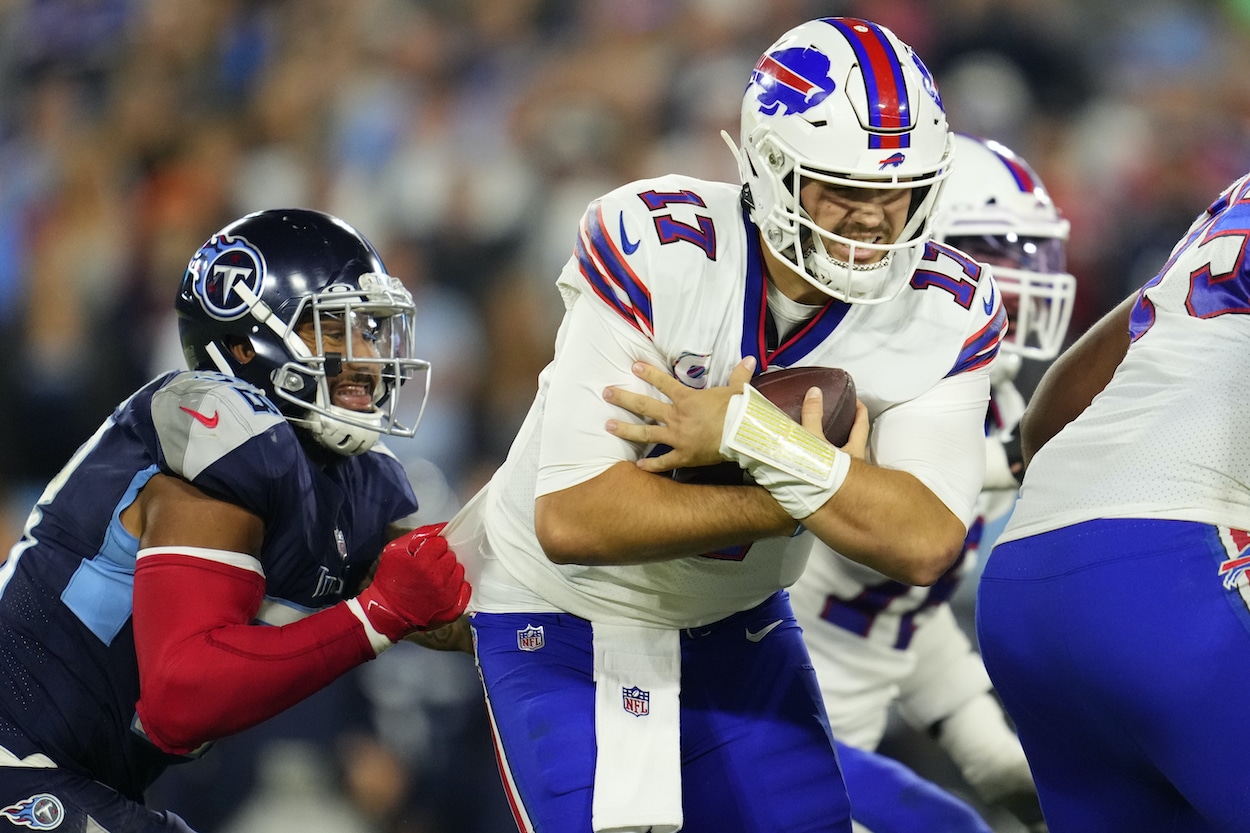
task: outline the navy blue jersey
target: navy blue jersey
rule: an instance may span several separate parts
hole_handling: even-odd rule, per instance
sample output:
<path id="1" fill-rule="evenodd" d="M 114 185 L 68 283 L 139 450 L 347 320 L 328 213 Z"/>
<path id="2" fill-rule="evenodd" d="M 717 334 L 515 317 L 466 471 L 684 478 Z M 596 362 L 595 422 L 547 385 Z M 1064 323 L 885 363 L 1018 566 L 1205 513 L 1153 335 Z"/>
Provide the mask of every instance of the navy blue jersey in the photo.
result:
<path id="1" fill-rule="evenodd" d="M 124 529 L 118 517 L 154 474 L 182 477 L 207 494 L 250 510 L 264 521 L 265 534 L 260 559 L 265 575 L 265 600 L 257 619 L 269 624 L 284 624 L 355 595 L 385 541 L 386 526 L 416 511 L 416 501 L 400 463 L 380 445 L 368 453 L 319 465 L 304 449 L 293 428 L 261 391 L 239 380 L 214 373 L 182 372 L 158 377 L 122 403 L 50 483 L 32 513 L 23 536 L 0 571 L 0 742 L 0 746 L 19 759 L 42 754 L 57 765 L 89 776 L 136 800 L 166 766 L 183 758 L 162 753 L 135 728 L 139 681 L 130 617 L 138 540 Z"/>

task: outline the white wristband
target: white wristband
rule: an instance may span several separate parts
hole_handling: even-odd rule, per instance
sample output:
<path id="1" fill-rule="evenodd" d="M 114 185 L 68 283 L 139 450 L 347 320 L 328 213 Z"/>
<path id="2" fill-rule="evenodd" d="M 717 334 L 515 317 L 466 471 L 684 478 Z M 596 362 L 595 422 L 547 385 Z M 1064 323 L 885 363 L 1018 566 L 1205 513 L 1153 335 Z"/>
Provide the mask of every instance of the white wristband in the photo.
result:
<path id="1" fill-rule="evenodd" d="M 345 601 L 347 609 L 362 623 L 367 637 L 377 656 L 384 651 L 396 644 L 383 634 L 376 630 L 368 618 L 357 598 L 352 598 Z"/>
<path id="2" fill-rule="evenodd" d="M 765 487 L 792 517 L 801 521 L 825 504 L 841 486 L 849 472 L 851 456 L 796 423 L 751 385 L 745 384 L 743 394 L 731 397 L 722 431 L 720 452 L 725 459 L 736 462 L 750 474 L 757 484 Z"/>

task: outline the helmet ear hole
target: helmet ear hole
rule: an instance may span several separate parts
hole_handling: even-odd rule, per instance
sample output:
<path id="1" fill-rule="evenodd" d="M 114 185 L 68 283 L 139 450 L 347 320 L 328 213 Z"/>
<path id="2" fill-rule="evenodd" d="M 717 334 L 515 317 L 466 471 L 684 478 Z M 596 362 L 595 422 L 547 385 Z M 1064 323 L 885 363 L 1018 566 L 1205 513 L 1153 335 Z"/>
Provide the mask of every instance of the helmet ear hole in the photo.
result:
<path id="1" fill-rule="evenodd" d="M 228 351 L 240 365 L 244 365 L 250 362 L 255 356 L 256 352 L 250 340 L 245 337 L 230 335 L 224 338 L 223 341 Z"/>

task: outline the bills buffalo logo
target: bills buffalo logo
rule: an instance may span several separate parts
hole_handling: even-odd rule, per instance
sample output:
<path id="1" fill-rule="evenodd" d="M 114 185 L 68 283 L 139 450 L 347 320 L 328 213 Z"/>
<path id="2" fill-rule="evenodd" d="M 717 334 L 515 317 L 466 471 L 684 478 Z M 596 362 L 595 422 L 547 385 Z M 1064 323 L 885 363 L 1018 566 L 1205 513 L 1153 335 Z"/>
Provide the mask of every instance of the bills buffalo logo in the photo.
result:
<path id="1" fill-rule="evenodd" d="M 58 798 L 50 794 L 44 793 L 32 796 L 0 809 L 0 816 L 18 826 L 36 830 L 51 830 L 59 827 L 65 817 L 64 807 Z"/>
<path id="2" fill-rule="evenodd" d="M 673 364 L 672 369 L 673 374 L 683 385 L 695 389 L 703 389 L 707 387 L 708 381 L 708 366 L 710 362 L 710 354 L 698 354 L 687 351 L 681 354 Z"/>
<path id="3" fill-rule="evenodd" d="M 1250 571 L 1250 532 L 1238 529 L 1221 529 L 1220 534 L 1228 556 L 1219 566 L 1218 573 L 1221 577 L 1225 588 L 1231 590 L 1237 586 L 1243 575 Z"/>
<path id="4" fill-rule="evenodd" d="M 517 645 L 520 650 L 530 652 L 537 651 L 544 647 L 545 643 L 543 626 L 534 626 L 530 625 L 525 628 L 517 631 Z"/>
<path id="5" fill-rule="evenodd" d="M 626 712 L 638 717 L 649 715 L 650 693 L 635 686 L 622 689 L 623 707 Z"/>
<path id="6" fill-rule="evenodd" d="M 897 152 L 884 159 L 880 160 L 879 166 L 879 170 L 884 170 L 888 167 L 896 168 L 902 165 L 905 160 L 905 156 L 902 152 Z"/>
<path id="7" fill-rule="evenodd" d="M 219 320 L 231 320 L 239 318 L 249 311 L 253 299 L 260 296 L 265 276 L 265 263 L 262 253 L 244 238 L 221 234 L 212 237 L 195 255 L 188 267 L 192 294 L 209 315 Z"/>
<path id="8" fill-rule="evenodd" d="M 813 48 L 793 47 L 765 54 L 758 60 L 751 77 L 751 83 L 760 89 L 757 98 L 760 112 L 766 115 L 786 115 L 802 113 L 821 103 L 837 88 L 836 83 L 830 76 L 831 63 L 829 57 Z"/>

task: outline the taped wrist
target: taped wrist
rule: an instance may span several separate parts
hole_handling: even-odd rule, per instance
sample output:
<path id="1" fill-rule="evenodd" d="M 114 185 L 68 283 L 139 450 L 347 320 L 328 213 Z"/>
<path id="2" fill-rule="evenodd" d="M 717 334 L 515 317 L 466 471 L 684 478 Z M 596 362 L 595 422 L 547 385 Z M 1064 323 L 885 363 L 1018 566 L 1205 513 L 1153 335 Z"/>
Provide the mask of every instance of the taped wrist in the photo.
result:
<path id="1" fill-rule="evenodd" d="M 751 385 L 745 384 L 743 394 L 731 397 L 722 432 L 720 452 L 725 459 L 735 462 L 748 472 L 758 485 L 764 486 L 796 521 L 808 517 L 828 501 L 844 482 L 850 467 L 851 456 L 796 423 Z"/>

